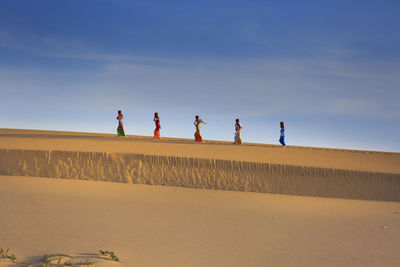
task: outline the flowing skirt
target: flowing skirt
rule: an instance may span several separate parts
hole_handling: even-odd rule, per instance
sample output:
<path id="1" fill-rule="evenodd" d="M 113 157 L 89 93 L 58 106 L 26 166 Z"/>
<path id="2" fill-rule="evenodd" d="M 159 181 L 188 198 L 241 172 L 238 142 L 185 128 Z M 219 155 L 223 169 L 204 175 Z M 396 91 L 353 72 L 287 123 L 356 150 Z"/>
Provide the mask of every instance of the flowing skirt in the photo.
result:
<path id="1" fill-rule="evenodd" d="M 239 130 L 240 131 L 236 131 L 234 138 L 234 144 L 242 144 L 241 135 L 241 131 Z"/>
<path id="2" fill-rule="evenodd" d="M 123 125 L 120 124 L 117 129 L 117 132 L 118 136 L 125 136 L 125 134 L 124 130 Z"/>
<path id="3" fill-rule="evenodd" d="M 286 146 L 285 142 L 284 138 L 285 140 L 285 136 L 284 135 L 280 137 L 279 142 L 284 146 Z"/>
<path id="4" fill-rule="evenodd" d="M 157 127 L 154 132 L 154 139 L 161 139 L 160 134 L 160 128 Z"/>
<path id="5" fill-rule="evenodd" d="M 196 143 L 197 142 L 202 142 L 202 140 L 203 142 L 202 137 L 200 133 L 200 129 L 196 129 L 196 131 L 194 135 Z"/>

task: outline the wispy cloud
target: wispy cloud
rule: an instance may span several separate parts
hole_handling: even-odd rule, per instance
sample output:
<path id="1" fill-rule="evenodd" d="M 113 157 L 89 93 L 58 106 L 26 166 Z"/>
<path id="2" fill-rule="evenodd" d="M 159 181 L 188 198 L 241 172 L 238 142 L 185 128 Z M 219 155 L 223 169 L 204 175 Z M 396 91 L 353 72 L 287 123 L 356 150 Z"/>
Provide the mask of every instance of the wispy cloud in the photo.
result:
<path id="1" fill-rule="evenodd" d="M 270 140 L 275 140 L 275 133 L 267 132 L 268 127 L 276 127 L 276 121 L 287 120 L 292 127 L 288 134 L 303 136 L 304 140 L 318 140 L 309 136 L 310 131 L 328 136 L 326 140 L 330 140 L 338 125 L 345 120 L 354 120 L 366 131 L 377 129 L 377 122 L 390 121 L 395 125 L 400 125 L 400 63 L 394 48 L 398 38 L 398 28 L 365 29 L 362 18 L 372 27 L 378 22 L 379 27 L 392 23 L 381 16 L 379 21 L 367 18 L 367 14 L 355 14 L 346 11 L 342 18 L 347 21 L 336 21 L 336 15 L 321 7 L 320 12 L 300 14 L 298 8 L 308 9 L 306 4 L 292 6 L 268 3 L 261 11 L 258 4 L 241 7 L 245 4 L 227 6 L 213 3 L 190 4 L 119 0 L 102 0 L 95 4 L 78 4 L 85 8 L 76 11 L 73 4 L 65 4 L 66 13 L 56 11 L 44 19 L 39 17 L 41 4 L 34 5 L 37 10 L 20 12 L 22 5 L 10 5 L 9 9 L 0 8 L 0 29 L 0 55 L 5 57 L 0 61 L 0 97 L 7 100 L 1 104 L 0 120 L 4 125 L 13 120 L 11 112 L 17 110 L 26 123 L 40 121 L 44 128 L 48 120 L 54 125 L 56 120 L 49 113 L 55 112 L 64 125 L 84 125 L 87 113 L 91 115 L 88 125 L 95 119 L 104 129 L 115 125 L 114 111 L 121 108 L 126 112 L 126 118 L 133 117 L 143 133 L 152 131 L 151 113 L 157 110 L 162 114 L 167 134 L 192 137 L 192 115 L 198 113 L 205 116 L 216 138 L 232 138 L 221 134 L 223 129 L 232 129 L 232 118 L 239 117 L 244 119 L 246 131 L 254 140 L 262 141 L 268 133 Z M 70 19 L 78 14 L 83 18 L 91 12 L 95 5 L 98 13 L 75 24 Z M 313 126 L 310 121 L 323 122 L 328 129 Z M 286 21 L 276 11 L 291 12 Z M 198 4 L 219 7 L 198 10 Z M 111 20 L 103 24 L 104 14 Z M 347 30 L 342 26 L 353 21 Z M 355 10 L 359 5 L 347 4 Z M 132 16 L 130 11 L 137 12 L 137 17 Z M 272 126 L 265 126 L 269 119 Z M 388 54 L 383 50 L 389 46 Z M 397 20 L 392 13 L 392 21 Z M 392 44 L 390 38 L 396 41 Z"/>
<path id="2" fill-rule="evenodd" d="M 216 111 L 223 113 L 238 109 L 245 116 L 276 114 L 286 114 L 309 115 L 314 113 L 330 115 L 387 118 L 400 118 L 400 112 L 394 103 L 400 101 L 399 94 L 395 88 L 400 88 L 400 63 L 375 61 L 371 64 L 364 64 L 347 60 L 352 55 L 363 53 L 349 49 L 327 49 L 325 56 L 317 55 L 305 58 L 265 58 L 233 59 L 157 57 L 127 53 L 118 53 L 104 52 L 101 47 L 91 46 L 84 38 L 61 38 L 57 36 L 40 36 L 31 32 L 20 35 L 2 28 L 0 32 L 0 46 L 45 58 L 96 61 L 101 68 L 94 71 L 90 70 L 90 80 L 81 73 L 70 71 L 66 75 L 62 70 L 48 69 L 23 70 L 15 70 L 15 76 L 7 66 L 0 69 L 3 85 L 8 84 L 7 88 L 44 91 L 58 84 L 57 88 L 72 86 L 86 92 L 100 91 L 106 94 L 110 86 L 116 92 L 129 98 L 131 94 L 149 102 L 153 95 L 148 92 L 155 92 L 170 104 L 183 106 L 197 98 L 193 105 L 200 110 L 204 102 L 217 107 Z M 236 101 L 241 102 L 237 108 L 231 105 Z M 75 77 L 73 82 L 67 82 L 70 77 Z M 26 78 L 22 82 L 17 78 L 22 76 Z M 107 97 L 117 98 L 109 95 Z"/>

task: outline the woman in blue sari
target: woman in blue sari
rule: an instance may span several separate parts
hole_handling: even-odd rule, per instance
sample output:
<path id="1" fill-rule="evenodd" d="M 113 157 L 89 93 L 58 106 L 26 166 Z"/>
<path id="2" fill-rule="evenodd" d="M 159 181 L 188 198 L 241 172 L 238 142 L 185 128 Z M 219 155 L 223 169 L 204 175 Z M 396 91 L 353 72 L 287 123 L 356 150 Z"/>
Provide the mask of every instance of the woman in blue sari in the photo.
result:
<path id="1" fill-rule="evenodd" d="M 285 141 L 285 134 L 284 123 L 282 120 L 280 123 L 280 137 L 279 142 L 284 146 L 286 146 Z"/>

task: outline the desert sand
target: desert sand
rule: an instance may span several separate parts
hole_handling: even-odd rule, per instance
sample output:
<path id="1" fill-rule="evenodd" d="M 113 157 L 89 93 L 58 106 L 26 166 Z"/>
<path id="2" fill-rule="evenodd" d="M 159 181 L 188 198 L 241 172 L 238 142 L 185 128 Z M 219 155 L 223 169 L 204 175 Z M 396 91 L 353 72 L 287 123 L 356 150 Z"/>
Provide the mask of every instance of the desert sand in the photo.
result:
<path id="1" fill-rule="evenodd" d="M 14 266 L 31 263 L 38 267 L 43 254 L 66 253 L 81 259 L 97 261 L 96 266 L 400 266 L 400 153 L 394 153 L 317 148 L 255 144 L 233 145 L 227 142 L 210 141 L 200 144 L 185 139 L 165 138 L 156 141 L 149 137 L 131 136 L 120 138 L 106 134 L 0 129 L 0 248 L 10 248 L 10 252 L 17 256 L 17 264 L 0 258 L 0 266 Z M 120 259 L 119 263 L 100 257 L 97 253 L 99 249 L 113 250 Z"/>

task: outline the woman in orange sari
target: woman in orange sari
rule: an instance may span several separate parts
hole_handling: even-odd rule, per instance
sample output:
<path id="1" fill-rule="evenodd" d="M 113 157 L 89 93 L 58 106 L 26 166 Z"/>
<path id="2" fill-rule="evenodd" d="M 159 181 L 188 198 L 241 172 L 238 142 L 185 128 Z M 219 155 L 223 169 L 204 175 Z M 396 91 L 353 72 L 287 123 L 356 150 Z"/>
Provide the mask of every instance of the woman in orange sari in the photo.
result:
<path id="1" fill-rule="evenodd" d="M 202 138 L 200 131 L 201 123 L 206 124 L 207 124 L 206 122 L 199 118 L 199 115 L 196 115 L 195 117 L 195 121 L 194 123 L 196 130 L 194 135 L 196 143 L 197 142 L 201 142 L 203 141 Z"/>
<path id="2" fill-rule="evenodd" d="M 155 114 L 154 112 L 154 117 L 153 121 L 155 122 L 155 127 L 156 127 L 154 131 L 154 139 L 158 139 L 162 138 L 160 136 L 160 129 L 161 129 L 159 116 L 157 111 Z"/>

